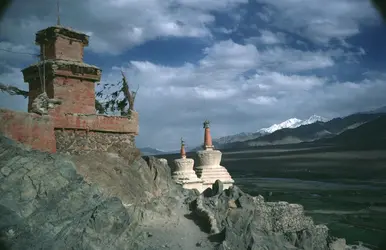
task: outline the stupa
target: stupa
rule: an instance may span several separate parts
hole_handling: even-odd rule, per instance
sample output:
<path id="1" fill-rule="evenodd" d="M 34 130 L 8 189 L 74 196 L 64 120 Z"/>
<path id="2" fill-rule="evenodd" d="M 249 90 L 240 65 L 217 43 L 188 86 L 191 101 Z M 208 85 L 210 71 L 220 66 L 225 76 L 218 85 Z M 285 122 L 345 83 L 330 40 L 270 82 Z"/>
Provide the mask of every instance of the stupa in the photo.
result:
<path id="1" fill-rule="evenodd" d="M 181 148 L 180 150 L 181 158 L 174 160 L 175 167 L 175 171 L 172 174 L 172 178 L 176 183 L 181 184 L 183 188 L 188 189 L 196 189 L 201 192 L 203 191 L 203 187 L 202 185 L 203 181 L 198 178 L 194 170 L 193 171 L 194 164 L 194 160 L 186 157 L 185 144 L 182 138 L 181 139 Z"/>
<path id="2" fill-rule="evenodd" d="M 198 165 L 195 169 L 197 175 L 203 182 L 203 188 L 204 190 L 210 187 L 214 184 L 216 180 L 220 180 L 223 184 L 223 188 L 226 189 L 233 185 L 234 181 L 226 169 L 226 168 L 220 165 L 221 161 L 222 155 L 221 151 L 215 150 L 212 143 L 212 139 L 210 134 L 209 121 L 206 120 L 203 125 L 205 130 L 204 137 L 204 141 L 203 150 L 197 151 Z"/>

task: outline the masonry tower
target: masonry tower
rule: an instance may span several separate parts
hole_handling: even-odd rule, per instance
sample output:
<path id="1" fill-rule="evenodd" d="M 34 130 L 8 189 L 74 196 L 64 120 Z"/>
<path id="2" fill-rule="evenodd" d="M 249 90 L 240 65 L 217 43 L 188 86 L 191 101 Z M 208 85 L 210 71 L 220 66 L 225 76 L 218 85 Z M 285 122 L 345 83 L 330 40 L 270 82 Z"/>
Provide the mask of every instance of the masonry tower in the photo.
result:
<path id="1" fill-rule="evenodd" d="M 135 136 L 139 133 L 138 118 L 138 112 L 132 111 L 129 116 L 109 116 L 96 114 L 95 103 L 95 84 L 101 80 L 101 69 L 83 62 L 84 49 L 89 43 L 89 36 L 85 34 L 72 29 L 56 25 L 37 32 L 35 42 L 40 48 L 40 61 L 22 70 L 24 81 L 29 84 L 29 93 L 28 112 L 35 112 L 36 100 L 45 95 L 50 99 L 59 100 L 60 105 L 48 106 L 48 110 L 44 115 L 48 116 L 52 123 L 54 138 L 56 146 L 44 146 L 44 143 L 39 143 L 39 149 L 45 149 L 52 152 L 81 153 L 92 151 L 109 151 L 113 148 L 117 149 L 124 148 L 135 148 Z M 36 143 L 32 141 L 30 144 L 34 147 Z"/>

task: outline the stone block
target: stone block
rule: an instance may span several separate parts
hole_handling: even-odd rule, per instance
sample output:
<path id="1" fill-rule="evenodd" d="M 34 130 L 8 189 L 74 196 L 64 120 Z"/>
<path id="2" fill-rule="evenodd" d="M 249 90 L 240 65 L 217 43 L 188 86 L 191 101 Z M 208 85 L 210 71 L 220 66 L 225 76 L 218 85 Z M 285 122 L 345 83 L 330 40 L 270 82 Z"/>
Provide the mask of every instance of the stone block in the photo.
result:
<path id="1" fill-rule="evenodd" d="M 135 148 L 135 142 L 134 135 L 130 134 L 115 133 L 109 132 L 100 132 L 81 130 L 75 130 L 69 129 L 65 130 L 57 129 L 55 131 L 56 143 L 56 147 L 58 152 L 73 154 L 83 154 L 87 153 L 91 151 L 108 152 L 115 152 L 120 149 L 131 148 Z"/>

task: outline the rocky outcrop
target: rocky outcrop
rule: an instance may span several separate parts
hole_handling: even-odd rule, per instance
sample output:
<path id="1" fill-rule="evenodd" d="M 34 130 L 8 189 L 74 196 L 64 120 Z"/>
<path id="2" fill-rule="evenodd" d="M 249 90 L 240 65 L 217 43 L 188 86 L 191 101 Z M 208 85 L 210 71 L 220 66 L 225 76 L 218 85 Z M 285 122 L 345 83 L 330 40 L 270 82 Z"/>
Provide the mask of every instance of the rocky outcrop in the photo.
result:
<path id="1" fill-rule="evenodd" d="M 125 159 L 116 155 L 105 155 L 98 158 L 94 155 L 85 156 L 82 160 L 93 159 L 86 163 L 78 159 L 55 154 L 51 154 L 28 150 L 23 147 L 4 137 L 0 137 L 0 240 L 4 249 L 142 249 L 137 246 L 142 245 L 141 229 L 138 225 L 144 221 L 161 216 L 167 218 L 178 201 L 175 197 L 181 199 L 190 195 L 173 183 L 170 176 L 170 170 L 167 165 L 160 163 L 156 158 L 147 158 L 148 162 L 141 158 L 137 158 L 130 166 L 125 165 Z M 91 169 L 95 168 L 85 179 L 80 173 Z M 126 189 L 118 190 L 116 186 L 124 186 Z M 121 184 L 116 180 L 127 181 Z M 122 196 L 123 203 L 117 196 Z M 119 178 L 118 174 L 127 178 Z M 80 165 L 78 171 L 76 164 Z M 100 180 L 100 185 L 95 184 Z"/>
<path id="2" fill-rule="evenodd" d="M 283 202 L 265 202 L 263 197 L 251 197 L 235 186 L 223 191 L 222 183 L 216 182 L 213 191 L 209 189 L 201 195 L 193 190 L 184 190 L 171 179 L 171 172 L 167 162 L 151 157 L 144 159 L 131 155 L 132 151 L 123 151 L 119 153 L 98 153 L 79 156 L 69 156 L 32 151 L 0 135 L 0 249 L 88 249 L 92 250 L 113 249 L 182 249 L 199 249 L 203 250 L 218 249 L 325 249 L 341 250 L 347 249 L 344 241 L 332 241 L 325 226 L 314 225 L 311 219 L 304 215 L 302 206 Z"/>
<path id="3" fill-rule="evenodd" d="M 327 237 L 328 235 L 328 227 L 321 225 L 314 225 L 312 219 L 304 215 L 303 206 L 296 204 L 290 204 L 286 202 L 264 202 L 263 196 L 253 197 L 243 192 L 238 187 L 234 186 L 217 195 L 210 197 L 200 196 L 192 207 L 193 212 L 198 215 L 202 223 L 208 222 L 209 230 L 221 245 L 220 249 L 308 249 L 323 250 L 328 249 Z"/>
<path id="4" fill-rule="evenodd" d="M 310 217 L 305 216 L 303 206 L 286 202 L 265 202 L 263 196 L 253 197 L 241 191 L 237 186 L 233 186 L 222 192 L 218 193 L 219 180 L 213 186 L 213 190 L 208 190 L 191 203 L 192 218 L 206 231 L 211 235 L 210 238 L 219 244 L 217 249 L 225 250 L 238 249 L 265 249 L 274 250 L 289 249 L 322 250 L 331 250 L 368 249 L 361 246 L 347 246 L 344 239 L 337 239 L 328 235 L 328 228 L 324 225 L 315 225 Z"/>

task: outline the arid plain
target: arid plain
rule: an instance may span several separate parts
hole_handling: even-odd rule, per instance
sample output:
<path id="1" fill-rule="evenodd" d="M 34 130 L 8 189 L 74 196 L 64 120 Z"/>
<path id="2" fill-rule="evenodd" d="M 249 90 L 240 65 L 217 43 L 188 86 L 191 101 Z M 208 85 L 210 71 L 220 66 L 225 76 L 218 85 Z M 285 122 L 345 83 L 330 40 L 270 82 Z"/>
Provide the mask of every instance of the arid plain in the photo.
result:
<path id="1" fill-rule="evenodd" d="M 326 224 L 329 228 L 332 235 L 346 238 L 348 243 L 357 243 L 361 241 L 364 245 L 374 249 L 383 246 L 386 233 L 386 146 L 336 146 L 309 144 L 299 144 L 232 151 L 223 151 L 222 165 L 226 167 L 234 179 L 236 184 L 245 191 L 252 195 L 262 194 L 268 201 L 285 201 L 302 204 L 307 212 L 317 223 Z M 168 159 L 170 166 L 177 155 L 158 156 Z M 194 152 L 187 155 L 194 158 Z"/>

